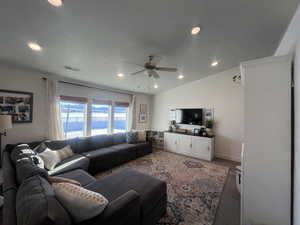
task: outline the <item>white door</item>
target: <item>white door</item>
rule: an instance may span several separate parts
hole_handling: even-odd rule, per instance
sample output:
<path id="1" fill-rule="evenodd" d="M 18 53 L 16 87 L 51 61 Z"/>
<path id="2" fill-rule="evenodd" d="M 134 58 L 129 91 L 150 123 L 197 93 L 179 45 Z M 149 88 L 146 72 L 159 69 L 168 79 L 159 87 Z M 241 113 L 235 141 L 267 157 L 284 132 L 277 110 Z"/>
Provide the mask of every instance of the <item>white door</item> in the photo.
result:
<path id="1" fill-rule="evenodd" d="M 207 138 L 199 137 L 192 137 L 192 149 L 194 157 L 201 159 L 208 160 L 210 160 L 210 150 L 211 152 L 209 140 Z"/>

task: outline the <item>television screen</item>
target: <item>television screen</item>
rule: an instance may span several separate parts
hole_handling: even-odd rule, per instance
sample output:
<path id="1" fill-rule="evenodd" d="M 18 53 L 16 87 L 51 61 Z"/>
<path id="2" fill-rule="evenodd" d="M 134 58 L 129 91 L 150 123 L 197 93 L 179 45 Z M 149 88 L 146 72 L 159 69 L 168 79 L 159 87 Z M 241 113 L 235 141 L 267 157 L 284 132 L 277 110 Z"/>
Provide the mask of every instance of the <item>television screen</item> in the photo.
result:
<path id="1" fill-rule="evenodd" d="M 198 125 L 203 125 L 203 109 L 177 109 L 176 112 L 176 122 L 180 124 Z"/>

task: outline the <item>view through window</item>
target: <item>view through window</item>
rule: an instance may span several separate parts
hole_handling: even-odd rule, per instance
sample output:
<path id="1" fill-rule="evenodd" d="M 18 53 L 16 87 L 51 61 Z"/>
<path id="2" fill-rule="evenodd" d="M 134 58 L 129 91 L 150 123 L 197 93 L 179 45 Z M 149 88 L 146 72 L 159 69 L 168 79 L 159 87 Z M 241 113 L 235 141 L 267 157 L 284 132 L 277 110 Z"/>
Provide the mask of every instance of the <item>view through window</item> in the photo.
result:
<path id="1" fill-rule="evenodd" d="M 81 137 L 89 135 L 94 135 L 126 132 L 128 128 L 128 107 L 115 106 L 107 105 L 84 103 L 77 103 L 64 101 L 60 101 L 60 109 L 63 132 L 63 136 L 67 139 L 77 137 Z"/>
<path id="2" fill-rule="evenodd" d="M 128 108 L 126 107 L 114 107 L 114 115 L 113 132 L 116 133 L 125 132 L 127 131 L 128 119 Z"/>
<path id="3" fill-rule="evenodd" d="M 110 106 L 106 105 L 97 105 L 93 104 L 92 106 L 92 110 L 91 129 L 91 135 L 106 134 L 110 133 L 109 132 L 109 114 Z"/>
<path id="4" fill-rule="evenodd" d="M 61 119 L 62 123 L 63 130 L 63 134 L 65 138 L 70 138 L 84 136 L 86 135 L 85 129 L 86 111 L 86 104 L 75 103 L 67 102 L 60 102 Z"/>

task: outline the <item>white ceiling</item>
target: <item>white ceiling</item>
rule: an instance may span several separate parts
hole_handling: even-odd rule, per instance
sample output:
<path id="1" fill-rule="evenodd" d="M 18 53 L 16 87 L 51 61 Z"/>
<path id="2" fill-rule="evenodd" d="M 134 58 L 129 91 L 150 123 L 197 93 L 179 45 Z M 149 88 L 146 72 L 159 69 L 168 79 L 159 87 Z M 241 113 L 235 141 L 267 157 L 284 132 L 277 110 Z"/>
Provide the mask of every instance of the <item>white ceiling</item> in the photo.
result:
<path id="1" fill-rule="evenodd" d="M 27 67 L 84 81 L 126 90 L 150 93 L 160 92 L 191 81 L 237 66 L 242 61 L 272 55 L 297 7 L 299 0 L 202 0 L 95 0 L 65 0 L 63 8 L 56 8 L 48 4 L 47 0 L 2 0 L 0 10 L 0 61 L 20 66 Z M 149 54 L 157 54 L 164 58 L 159 66 L 177 66 L 186 79 L 177 80 L 178 73 L 172 73 L 160 72 L 161 78 L 157 81 L 159 88 L 155 90 L 145 74 L 133 77 L 128 74 L 136 71 L 140 68 L 131 63 L 143 64 Z M 39 42 L 43 47 L 43 51 L 39 53 L 33 52 L 26 47 L 29 41 Z M 200 25 L 202 29 L 201 34 L 193 38 L 190 34 L 190 28 L 195 25 Z M 64 69 L 64 65 L 80 68 L 80 72 L 71 72 Z M 220 65 L 214 69 L 210 67 L 210 62 L 215 59 L 220 60 Z M 122 80 L 115 75 L 120 71 L 126 76 Z"/>

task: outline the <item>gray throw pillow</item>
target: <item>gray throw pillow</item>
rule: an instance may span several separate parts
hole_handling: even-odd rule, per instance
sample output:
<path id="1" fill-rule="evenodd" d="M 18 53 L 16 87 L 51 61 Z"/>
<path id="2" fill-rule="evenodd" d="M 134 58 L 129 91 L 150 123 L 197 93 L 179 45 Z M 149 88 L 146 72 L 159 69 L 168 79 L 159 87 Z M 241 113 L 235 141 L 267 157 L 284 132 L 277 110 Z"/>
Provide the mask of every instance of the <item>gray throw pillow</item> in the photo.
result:
<path id="1" fill-rule="evenodd" d="M 128 144 L 136 144 L 138 141 L 138 133 L 136 132 L 128 132 L 126 135 L 126 140 Z"/>
<path id="2" fill-rule="evenodd" d="M 52 185 L 54 189 L 57 198 L 64 207 L 69 213 L 74 221 L 77 223 L 90 219 L 98 215 L 107 207 L 108 201 L 105 197 L 100 194 L 86 189 L 77 185 L 69 183 L 53 183 Z"/>

